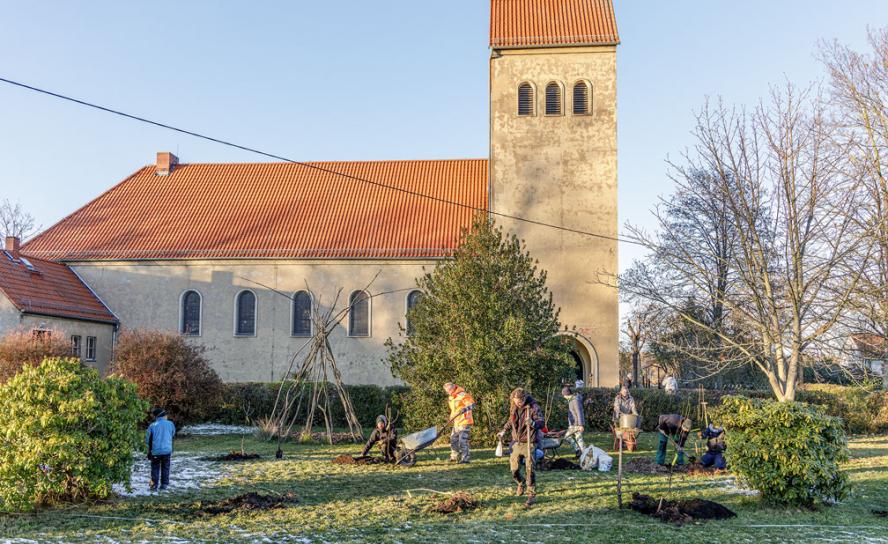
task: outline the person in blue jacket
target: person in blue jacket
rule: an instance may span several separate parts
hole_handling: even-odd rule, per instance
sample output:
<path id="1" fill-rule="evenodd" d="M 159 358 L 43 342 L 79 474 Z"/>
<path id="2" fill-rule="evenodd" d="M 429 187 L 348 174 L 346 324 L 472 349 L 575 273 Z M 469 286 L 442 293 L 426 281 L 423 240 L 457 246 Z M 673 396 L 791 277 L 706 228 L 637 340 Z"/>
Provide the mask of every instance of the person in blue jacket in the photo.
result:
<path id="1" fill-rule="evenodd" d="M 155 420 L 148 428 L 146 434 L 146 442 L 148 453 L 148 458 L 151 463 L 151 480 L 149 486 L 149 491 L 156 491 L 159 487 L 161 491 L 168 488 L 171 459 L 173 448 L 173 438 L 176 432 L 175 425 L 167 419 L 165 410 L 161 408 L 155 408 L 152 413 Z"/>

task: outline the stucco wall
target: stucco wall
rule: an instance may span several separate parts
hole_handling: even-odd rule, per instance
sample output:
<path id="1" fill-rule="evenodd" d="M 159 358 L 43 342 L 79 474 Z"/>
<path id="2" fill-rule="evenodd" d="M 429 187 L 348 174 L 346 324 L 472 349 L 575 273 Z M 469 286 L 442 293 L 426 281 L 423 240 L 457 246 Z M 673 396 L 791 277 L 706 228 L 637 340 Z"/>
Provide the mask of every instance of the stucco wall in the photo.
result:
<path id="1" fill-rule="evenodd" d="M 184 261 L 109 263 L 71 263 L 76 271 L 120 319 L 123 330 L 141 328 L 179 331 L 180 301 L 183 292 L 192 288 L 202 295 L 202 321 L 200 337 L 188 337 L 189 341 L 206 347 L 206 355 L 225 381 L 273 381 L 283 376 L 295 352 L 308 340 L 291 336 L 291 303 L 281 292 L 289 296 L 308 285 L 320 298 L 322 308 L 329 307 L 339 288 L 343 288 L 337 307 L 347 306 L 349 294 L 373 282 L 369 290 L 371 294 L 415 288 L 415 278 L 422 274 L 423 265 L 434 266 L 433 262 L 403 261 L 256 261 Z M 389 385 L 396 383 L 384 361 L 386 339 L 399 337 L 398 324 L 404 325 L 407 290 L 372 298 L 371 306 L 371 336 L 367 338 L 347 337 L 347 318 L 331 335 L 332 348 L 345 383 Z M 234 336 L 234 308 L 236 295 L 244 289 L 251 289 L 257 296 L 257 333 L 255 337 Z"/>
<path id="2" fill-rule="evenodd" d="M 617 232 L 616 48 L 612 46 L 580 48 L 546 48 L 495 51 L 491 59 L 491 206 L 495 211 L 616 237 Z M 618 383 L 618 339 L 619 315 L 617 289 L 601 284 L 604 276 L 617 273 L 618 259 L 616 242 L 503 219 L 498 219 L 504 227 L 525 240 L 529 249 L 548 273 L 548 282 L 556 304 L 561 306 L 561 322 L 573 329 L 592 347 L 591 376 L 586 376 L 591 384 L 609 386 Z M 592 86 L 592 114 L 585 116 L 572 115 L 572 88 L 578 80 L 588 80 Z M 545 116 L 545 87 L 551 81 L 562 83 L 564 90 L 564 116 Z M 517 116 L 517 88 L 525 80 L 536 88 L 536 116 L 522 117 Z"/>
<path id="3" fill-rule="evenodd" d="M 114 337 L 114 325 L 37 315 L 21 314 L 6 297 L 0 294 L 0 336 L 15 331 L 22 331 L 29 332 L 35 329 L 45 329 L 53 331 L 55 341 L 68 343 L 72 335 L 81 335 L 81 356 L 85 358 L 87 336 L 97 337 L 96 361 L 84 361 L 105 373 L 112 358 Z"/>

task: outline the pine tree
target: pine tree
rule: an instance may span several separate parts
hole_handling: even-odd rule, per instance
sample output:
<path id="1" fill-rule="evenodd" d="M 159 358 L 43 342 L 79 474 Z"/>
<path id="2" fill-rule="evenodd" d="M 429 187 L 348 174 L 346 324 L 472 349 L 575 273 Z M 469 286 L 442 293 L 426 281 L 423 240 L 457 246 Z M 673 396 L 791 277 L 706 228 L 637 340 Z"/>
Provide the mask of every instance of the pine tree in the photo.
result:
<path id="1" fill-rule="evenodd" d="M 546 286 L 546 276 L 515 235 L 507 236 L 484 215 L 476 218 L 470 231 L 464 232 L 461 243 L 451 259 L 446 259 L 416 281 L 424 296 L 408 314 L 410 333 L 400 345 L 388 339 L 388 359 L 394 374 L 412 387 L 403 398 L 401 410 L 408 428 L 416 429 L 442 422 L 446 412 L 446 398 L 441 385 L 451 381 L 465 388 L 476 399 L 474 440 L 489 440 L 505 419 L 508 394 L 514 387 L 522 386 L 542 397 L 573 371 L 567 344 L 559 335 L 558 311 Z"/>

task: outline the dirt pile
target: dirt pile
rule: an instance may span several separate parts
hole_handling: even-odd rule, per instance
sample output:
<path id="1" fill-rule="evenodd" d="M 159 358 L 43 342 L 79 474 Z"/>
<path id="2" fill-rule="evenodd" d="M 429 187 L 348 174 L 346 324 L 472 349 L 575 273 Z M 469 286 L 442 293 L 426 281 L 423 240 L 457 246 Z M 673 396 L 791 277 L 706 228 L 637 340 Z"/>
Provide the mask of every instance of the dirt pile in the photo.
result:
<path id="1" fill-rule="evenodd" d="M 222 500 L 203 506 L 198 511 L 201 513 L 213 515 L 230 513 L 235 511 L 244 512 L 286 508 L 292 504 L 298 503 L 298 497 L 291 492 L 280 496 L 262 495 L 251 492 L 234 497 Z"/>
<path id="2" fill-rule="evenodd" d="M 700 520 L 723 519 L 731 518 L 737 516 L 734 512 L 719 503 L 702 499 L 681 500 L 679 501 L 663 500 L 660 508 L 660 500 L 638 493 L 634 493 L 630 508 L 643 514 L 659 519 L 664 522 L 680 525 Z"/>
<path id="3" fill-rule="evenodd" d="M 640 457 L 624 462 L 623 466 L 623 470 L 627 472 L 635 472 L 647 474 L 669 474 L 671 467 L 657 464 L 653 459 L 646 457 Z M 684 465 L 676 465 L 672 470 L 673 474 L 686 474 L 696 476 L 712 476 L 720 474 L 725 474 L 727 471 L 710 467 L 704 467 L 700 464 L 695 462 Z"/>
<path id="4" fill-rule="evenodd" d="M 202 458 L 202 460 L 218 462 L 231 462 L 253 460 L 260 459 L 261 455 L 254 453 L 248 453 L 231 451 L 227 454 L 216 456 Z"/>
<path id="5" fill-rule="evenodd" d="M 332 460 L 332 463 L 342 465 L 366 465 L 381 464 L 385 463 L 384 459 L 379 457 L 363 456 L 354 457 L 347 454 L 342 454 Z"/>
<path id="6" fill-rule="evenodd" d="M 578 470 L 581 468 L 579 464 L 573 462 L 567 459 L 561 458 L 557 458 L 552 460 L 544 460 L 542 464 L 542 470 Z"/>
<path id="7" fill-rule="evenodd" d="M 448 498 L 438 503 L 431 508 L 431 511 L 444 514 L 457 513 L 476 509 L 479 505 L 479 501 L 471 494 L 463 492 L 459 492 L 452 495 Z"/>
<path id="8" fill-rule="evenodd" d="M 888 518 L 888 510 L 871 510 L 872 514 L 878 517 Z"/>

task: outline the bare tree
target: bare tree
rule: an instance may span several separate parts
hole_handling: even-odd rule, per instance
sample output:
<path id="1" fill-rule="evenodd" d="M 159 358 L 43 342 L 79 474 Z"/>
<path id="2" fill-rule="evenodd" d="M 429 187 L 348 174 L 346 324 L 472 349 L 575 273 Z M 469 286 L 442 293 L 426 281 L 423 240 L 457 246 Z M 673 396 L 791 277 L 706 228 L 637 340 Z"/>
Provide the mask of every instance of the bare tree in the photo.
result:
<path id="1" fill-rule="evenodd" d="M 24 240 L 36 233 L 41 228 L 37 225 L 34 217 L 23 209 L 20 203 L 11 203 L 8 199 L 4 199 L 0 205 L 0 238 L 4 238 L 8 236 L 14 236 Z"/>
<path id="2" fill-rule="evenodd" d="M 633 306 L 625 320 L 623 333 L 626 338 L 626 349 L 629 361 L 628 370 L 631 374 L 632 382 L 640 386 L 639 375 L 642 363 L 642 354 L 656 325 L 658 313 L 653 304 L 642 302 Z"/>
<path id="3" fill-rule="evenodd" d="M 829 71 L 833 103 L 836 108 L 838 133 L 847 143 L 849 175 L 859 176 L 863 183 L 865 197 L 862 201 L 858 216 L 869 234 L 870 259 L 865 267 L 854 301 L 853 321 L 848 324 L 851 333 L 862 333 L 888 339 L 888 176 L 888 83 L 888 27 L 877 31 L 870 31 L 869 38 L 872 54 L 862 54 L 836 42 L 821 45 L 821 58 Z"/>
<path id="4" fill-rule="evenodd" d="M 752 362 L 766 377 L 778 401 L 793 401 L 805 354 L 836 341 L 832 336 L 836 324 L 849 304 L 862 272 L 848 265 L 862 235 L 855 213 L 860 202 L 857 182 L 843 172 L 843 151 L 832 138 L 819 94 L 798 91 L 788 84 L 784 90 L 773 90 L 769 102 L 761 102 L 751 113 L 708 103 L 697 116 L 695 148 L 684 155 L 684 165 L 675 165 L 677 193 L 700 189 L 700 185 L 690 185 L 697 171 L 712 173 L 711 183 L 702 185 L 708 201 L 722 203 L 733 241 L 729 251 L 712 246 L 698 236 L 689 236 L 666 217 L 658 215 L 659 233 L 653 237 L 638 229 L 631 230 L 633 238 L 651 251 L 651 257 L 621 278 L 621 287 L 628 296 L 644 299 L 669 309 L 702 335 L 718 338 L 718 342 L 685 342 L 683 348 L 711 366 L 714 371 Z M 687 300 L 716 299 L 725 311 L 720 319 L 704 319 L 688 308 Z M 725 315 L 734 326 L 725 328 Z"/>

